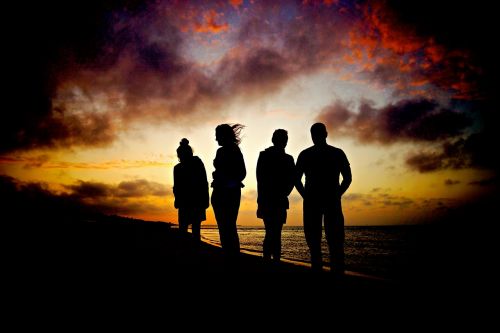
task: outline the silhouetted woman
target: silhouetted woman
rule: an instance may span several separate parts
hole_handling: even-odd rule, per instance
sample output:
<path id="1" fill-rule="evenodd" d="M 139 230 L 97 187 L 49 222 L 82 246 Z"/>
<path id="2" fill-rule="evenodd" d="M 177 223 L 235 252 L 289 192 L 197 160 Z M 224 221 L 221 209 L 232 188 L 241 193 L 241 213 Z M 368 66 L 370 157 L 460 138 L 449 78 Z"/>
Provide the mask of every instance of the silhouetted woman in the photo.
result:
<path id="1" fill-rule="evenodd" d="M 178 217 L 179 229 L 186 233 L 190 224 L 192 227 L 192 234 L 197 245 L 200 240 L 200 230 L 201 222 L 206 220 L 206 210 L 209 206 L 209 198 L 207 177 L 204 165 L 200 158 L 193 156 L 193 151 L 187 139 L 183 138 L 180 143 L 180 145 L 177 149 L 177 155 L 180 162 L 174 168 L 174 186 L 173 190 L 175 198 L 174 205 L 178 210 Z"/>
<path id="2" fill-rule="evenodd" d="M 294 160 L 292 156 L 284 152 L 288 141 L 287 131 L 282 129 L 277 129 L 273 134 L 272 138 L 273 146 L 266 149 L 260 153 L 257 164 L 257 172 L 258 206 L 257 217 L 263 219 L 266 231 L 263 246 L 263 257 L 268 260 L 272 259 L 276 262 L 280 262 L 281 252 L 281 237 L 282 227 L 286 222 L 289 205 L 288 195 L 290 194 L 294 186 L 296 177 Z"/>
<path id="3" fill-rule="evenodd" d="M 239 124 L 232 125 L 226 124 L 222 124 L 216 127 L 216 140 L 221 147 L 217 151 L 214 163 L 213 181 L 212 183 L 213 191 L 211 200 L 218 226 L 221 244 L 226 254 L 231 258 L 239 253 L 240 247 L 236 224 L 240 204 L 241 194 L 242 182 L 246 175 L 246 170 L 243 156 L 238 146 L 240 142 L 240 132 L 244 126 Z"/>

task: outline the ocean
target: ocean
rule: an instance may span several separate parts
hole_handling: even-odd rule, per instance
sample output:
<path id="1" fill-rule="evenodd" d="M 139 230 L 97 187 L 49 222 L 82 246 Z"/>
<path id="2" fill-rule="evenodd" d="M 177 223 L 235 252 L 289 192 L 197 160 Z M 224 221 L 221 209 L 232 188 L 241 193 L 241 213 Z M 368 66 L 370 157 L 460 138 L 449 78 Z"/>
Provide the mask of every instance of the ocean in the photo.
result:
<path id="1" fill-rule="evenodd" d="M 345 231 L 346 236 L 345 247 L 346 270 L 383 278 L 397 280 L 403 280 L 408 278 L 416 268 L 418 255 L 418 241 L 421 227 L 417 226 L 360 227 L 352 227 L 346 226 Z M 306 263 L 310 262 L 309 250 L 304 237 L 303 227 L 285 225 L 282 234 L 282 258 Z M 238 226 L 238 232 L 242 249 L 257 255 L 262 255 L 262 245 L 265 234 L 265 227 L 248 227 Z M 202 227 L 201 234 L 204 239 L 212 243 L 220 244 L 218 231 L 217 227 Z M 323 231 L 322 253 L 325 266 L 329 262 L 327 245 L 325 236 Z"/>

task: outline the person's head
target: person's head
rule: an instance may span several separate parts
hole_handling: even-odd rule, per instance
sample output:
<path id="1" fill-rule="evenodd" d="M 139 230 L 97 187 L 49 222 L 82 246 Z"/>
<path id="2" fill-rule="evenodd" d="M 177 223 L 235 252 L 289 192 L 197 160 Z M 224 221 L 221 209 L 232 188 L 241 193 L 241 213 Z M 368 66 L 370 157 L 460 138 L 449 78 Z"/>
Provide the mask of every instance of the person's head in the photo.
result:
<path id="1" fill-rule="evenodd" d="M 180 143 L 178 148 L 177 149 L 177 155 L 180 162 L 182 162 L 193 156 L 193 151 L 191 147 L 189 145 L 189 141 L 185 138 L 183 138 Z"/>
<path id="2" fill-rule="evenodd" d="M 272 137 L 272 141 L 275 147 L 283 149 L 286 147 L 288 140 L 288 138 L 287 131 L 283 129 L 278 129 L 276 130 L 275 130 Z"/>
<path id="3" fill-rule="evenodd" d="M 244 127 L 244 125 L 238 124 L 232 124 L 234 125 L 226 124 L 221 124 L 216 127 L 216 140 L 220 146 L 223 146 L 231 144 L 236 144 L 238 145 L 241 141 L 240 135 L 241 131 Z"/>
<path id="4" fill-rule="evenodd" d="M 313 124 L 310 130 L 311 132 L 311 136 L 314 144 L 317 145 L 326 144 L 326 140 L 328 133 L 326 129 L 326 126 L 322 123 L 316 123 L 314 124 Z"/>

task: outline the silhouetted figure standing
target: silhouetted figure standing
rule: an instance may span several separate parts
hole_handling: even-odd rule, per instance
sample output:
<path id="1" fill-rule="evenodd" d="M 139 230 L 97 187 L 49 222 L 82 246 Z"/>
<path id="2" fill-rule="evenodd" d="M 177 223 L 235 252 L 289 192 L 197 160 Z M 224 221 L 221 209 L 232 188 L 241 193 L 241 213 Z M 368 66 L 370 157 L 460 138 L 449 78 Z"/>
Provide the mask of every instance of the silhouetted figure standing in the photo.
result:
<path id="1" fill-rule="evenodd" d="M 272 141 L 274 145 L 260 152 L 257 164 L 257 174 L 258 204 L 257 217 L 262 218 L 264 222 L 266 232 L 263 244 L 263 254 L 264 258 L 270 260 L 271 256 L 274 261 L 279 262 L 281 255 L 281 234 L 283 225 L 286 223 L 287 213 L 289 206 L 288 196 L 294 187 L 296 177 L 294 160 L 292 156 L 285 153 L 285 148 L 288 141 L 287 130 L 279 129 L 273 133 Z"/>
<path id="2" fill-rule="evenodd" d="M 200 237 L 200 230 L 201 222 L 206 220 L 206 210 L 209 206 L 209 199 L 208 184 L 205 167 L 200 158 L 193 156 L 193 152 L 188 140 L 184 138 L 181 140 L 180 145 L 177 150 L 177 155 L 180 162 L 174 168 L 174 185 L 173 190 L 175 198 L 174 205 L 178 210 L 178 216 L 179 230 L 187 233 L 188 225 L 192 225 L 192 234 L 196 245 L 199 245 Z"/>
<path id="3" fill-rule="evenodd" d="M 313 270 L 322 270 L 322 259 L 321 246 L 323 218 L 329 250 L 332 272 L 343 274 L 345 269 L 344 258 L 344 219 L 341 204 L 341 197 L 351 184 L 352 178 L 350 165 L 344 152 L 340 149 L 327 144 L 326 139 L 328 134 L 325 125 L 321 123 L 315 123 L 311 128 L 311 134 L 314 145 L 302 151 L 298 157 L 296 167 L 298 177 L 296 187 L 304 199 L 303 204 L 303 216 L 305 237 L 311 253 L 311 262 Z M 305 189 L 302 183 L 302 177 L 305 173 Z M 342 175 L 342 181 L 339 185 L 339 175 Z"/>
<path id="4" fill-rule="evenodd" d="M 214 161 L 215 170 L 213 173 L 213 180 L 212 184 L 213 190 L 211 201 L 218 226 L 221 244 L 224 251 L 229 259 L 235 259 L 240 249 L 239 239 L 237 231 L 237 220 L 240 203 L 241 195 L 242 182 L 246 175 L 246 170 L 243 156 L 238 146 L 241 141 L 239 135 L 244 125 L 237 124 L 233 125 L 226 124 L 222 124 L 216 127 L 216 140 L 221 147 L 217 151 Z"/>

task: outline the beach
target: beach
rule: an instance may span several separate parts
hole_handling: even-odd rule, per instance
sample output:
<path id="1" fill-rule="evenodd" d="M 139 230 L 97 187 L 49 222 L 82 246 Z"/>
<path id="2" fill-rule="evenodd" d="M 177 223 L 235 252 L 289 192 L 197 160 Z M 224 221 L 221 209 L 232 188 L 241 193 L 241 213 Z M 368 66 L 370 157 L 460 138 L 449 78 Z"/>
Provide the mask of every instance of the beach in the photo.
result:
<path id="1" fill-rule="evenodd" d="M 27 223 L 16 235 L 6 271 L 15 278 L 13 285 L 22 285 L 20 296 L 50 301 L 55 295 L 65 295 L 67 304 L 75 304 L 81 297 L 92 303 L 107 299 L 112 303 L 131 304 L 131 298 L 139 297 L 150 306 L 159 303 L 182 313 L 194 307 L 204 312 L 215 313 L 221 310 L 237 312 L 243 309 L 259 313 L 265 309 L 271 313 L 286 313 L 292 320 L 297 314 L 300 318 L 307 313 L 323 313 L 338 318 L 339 313 L 330 311 L 342 309 L 340 313 L 400 313 L 407 316 L 410 308 L 438 311 L 443 304 L 459 304 L 474 295 L 479 285 L 466 283 L 461 275 L 442 274 L 434 269 L 435 263 L 425 263 L 426 277 L 403 281 L 381 279 L 349 270 L 341 280 L 328 272 L 314 273 L 308 264 L 282 260 L 279 265 L 271 265 L 263 261 L 262 257 L 242 250 L 236 265 L 228 264 L 220 247 L 204 242 L 195 250 L 190 234 L 181 235 L 175 225 L 162 222 L 150 222 L 113 216 L 96 215 L 92 219 L 62 218 L 38 220 L 38 224 Z M 142 306 L 146 303 L 137 303 L 132 306 Z M 102 308 L 106 308 L 106 304 L 97 304 Z"/>
<path id="2" fill-rule="evenodd" d="M 248 287 L 270 287 L 274 283 L 278 286 L 296 284 L 295 289 L 308 281 L 315 281 L 310 287 L 326 285 L 347 292 L 366 290 L 381 291 L 396 286 L 388 282 L 349 272 L 342 280 L 336 279 L 326 270 L 321 273 L 313 273 L 308 265 L 285 260 L 277 264 L 267 263 L 259 256 L 242 251 L 235 263 L 227 261 L 221 248 L 203 241 L 197 250 L 190 234 L 182 234 L 169 224 L 160 222 L 149 222 L 116 217 L 103 217 L 99 220 L 62 221 L 37 227 L 35 232 L 26 234 L 24 238 L 27 242 L 21 251 L 23 259 L 16 262 L 29 276 L 66 278 L 66 280 L 77 279 L 89 279 L 93 281 L 109 281 L 116 279 L 122 282 L 148 281 L 152 284 L 167 285 L 213 284 L 242 284 Z"/>

